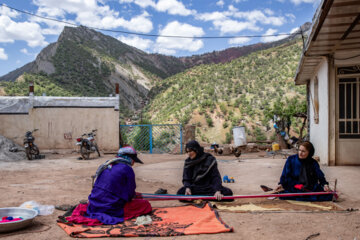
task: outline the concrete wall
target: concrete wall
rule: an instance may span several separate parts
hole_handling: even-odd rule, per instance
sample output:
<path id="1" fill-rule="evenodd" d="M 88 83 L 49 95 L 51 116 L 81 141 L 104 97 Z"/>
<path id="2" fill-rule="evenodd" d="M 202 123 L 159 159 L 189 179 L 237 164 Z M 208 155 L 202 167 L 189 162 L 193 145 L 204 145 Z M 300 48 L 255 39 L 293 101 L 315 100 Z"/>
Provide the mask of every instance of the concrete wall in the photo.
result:
<path id="1" fill-rule="evenodd" d="M 309 121 L 310 125 L 310 141 L 314 144 L 315 150 L 315 155 L 320 157 L 320 163 L 328 165 L 328 130 L 329 126 L 328 113 L 329 109 L 328 96 L 328 64 L 325 58 L 319 66 L 317 72 L 310 82 L 310 95 L 311 93 L 309 111 L 310 109 L 310 117 Z M 318 80 L 318 88 L 319 110 L 318 114 L 319 118 L 318 124 L 315 122 L 314 117 L 314 100 L 315 102 L 314 95 L 314 88 L 315 76 Z"/>
<path id="2" fill-rule="evenodd" d="M 27 114 L 0 114 L 0 134 L 12 140 L 17 143 L 17 144 L 22 145 L 25 134 L 26 131 L 31 130 L 33 129 L 32 122 L 31 120 L 30 122 L 30 116 Z"/>
<path id="3" fill-rule="evenodd" d="M 93 129 L 98 129 L 96 138 L 100 150 L 113 151 L 118 149 L 119 145 L 119 112 L 114 110 L 114 108 L 90 108 L 52 107 L 48 108 L 31 108 L 28 115 L 20 115 L 4 114 L 0 115 L 0 133 L 6 137 L 12 139 L 19 144 L 22 144 L 24 134 L 27 130 L 31 130 L 35 128 L 40 129 L 34 135 L 36 139 L 35 142 L 40 149 L 79 149 L 76 145 L 76 138 L 81 136 L 84 133 L 90 132 Z"/>

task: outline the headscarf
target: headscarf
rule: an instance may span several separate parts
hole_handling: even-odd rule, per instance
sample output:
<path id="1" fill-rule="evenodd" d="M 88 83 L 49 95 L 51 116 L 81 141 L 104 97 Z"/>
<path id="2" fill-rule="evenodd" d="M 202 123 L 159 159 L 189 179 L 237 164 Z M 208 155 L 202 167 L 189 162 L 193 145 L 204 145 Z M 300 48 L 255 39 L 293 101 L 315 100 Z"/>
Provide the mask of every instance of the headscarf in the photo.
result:
<path id="1" fill-rule="evenodd" d="M 96 178 L 107 168 L 111 169 L 112 165 L 119 163 L 123 163 L 128 165 L 131 166 L 133 161 L 143 164 L 143 162 L 137 157 L 137 153 L 135 149 L 133 147 L 129 146 L 125 146 L 125 147 L 120 148 L 116 157 L 116 158 L 108 160 L 104 163 L 99 166 L 96 172 L 95 177 Z"/>
<path id="2" fill-rule="evenodd" d="M 132 160 L 130 157 L 126 156 L 120 156 L 116 158 L 108 160 L 104 163 L 99 166 L 96 172 L 95 177 L 96 179 L 105 169 L 109 168 L 110 170 L 112 167 L 112 165 L 119 163 L 123 163 L 128 165 L 131 166 Z"/>
<path id="3" fill-rule="evenodd" d="M 314 184 L 311 180 L 315 177 L 316 173 L 314 172 L 313 165 L 313 161 L 316 161 L 312 158 L 313 156 L 315 151 L 314 147 L 312 143 L 308 141 L 304 142 L 299 145 L 302 146 L 306 148 L 309 152 L 309 153 L 306 159 L 300 159 L 299 157 L 300 162 L 302 163 L 300 172 L 299 181 L 304 184 L 304 188 L 309 188 L 310 190 L 313 186 L 312 185 Z"/>
<path id="4" fill-rule="evenodd" d="M 196 156 L 193 160 L 189 157 L 185 160 L 184 171 L 186 170 L 190 170 L 190 174 L 191 178 L 194 183 L 201 180 L 207 176 L 211 169 L 217 165 L 216 159 L 211 154 L 207 153 L 204 152 L 204 148 L 200 146 L 200 145 L 197 141 L 193 140 L 186 144 L 186 149 L 192 150 L 196 152 Z"/>
<path id="5" fill-rule="evenodd" d="M 125 146 L 125 147 L 120 148 L 117 155 L 118 157 L 122 157 L 127 156 L 134 160 L 136 162 L 143 164 L 143 162 L 137 157 L 137 153 L 135 149 L 133 147 L 129 146 Z"/>
<path id="6" fill-rule="evenodd" d="M 192 150 L 196 152 L 196 156 L 194 159 L 190 159 L 189 156 L 185 161 L 185 168 L 191 167 L 199 163 L 205 159 L 203 156 L 204 154 L 204 148 L 200 146 L 200 145 L 197 141 L 193 140 L 190 140 L 186 145 L 186 149 Z"/>

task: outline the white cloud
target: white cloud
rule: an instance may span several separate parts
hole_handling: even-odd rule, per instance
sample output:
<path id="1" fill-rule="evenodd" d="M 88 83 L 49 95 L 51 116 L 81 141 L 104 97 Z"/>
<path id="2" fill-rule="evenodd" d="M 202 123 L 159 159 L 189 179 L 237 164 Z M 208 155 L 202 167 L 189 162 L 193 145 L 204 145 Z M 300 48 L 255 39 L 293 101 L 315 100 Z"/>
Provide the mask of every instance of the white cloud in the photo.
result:
<path id="1" fill-rule="evenodd" d="M 296 17 L 294 14 L 290 13 L 284 15 L 289 19 L 289 21 L 293 23 L 295 21 Z"/>
<path id="2" fill-rule="evenodd" d="M 249 21 L 256 23 L 258 22 L 262 24 L 272 25 L 279 26 L 283 25 L 286 21 L 286 20 L 284 17 L 280 16 L 268 16 L 261 11 L 259 10 L 251 10 L 253 11 L 241 12 L 234 12 L 234 17 L 239 18 L 243 18 L 248 20 Z"/>
<path id="3" fill-rule="evenodd" d="M 66 14 L 66 13 L 64 9 L 48 7 L 46 6 L 42 7 L 41 5 L 38 9 L 36 14 L 42 16 L 46 16 L 56 18 L 64 18 Z"/>
<path id="4" fill-rule="evenodd" d="M 181 1 L 175 0 L 160 0 L 156 3 L 152 0 L 120 0 L 120 3 L 134 3 L 143 8 L 150 7 L 151 7 L 160 12 L 167 12 L 168 14 L 175 15 L 187 16 L 192 14 L 196 14 L 196 11 L 194 10 L 187 9 Z"/>
<path id="5" fill-rule="evenodd" d="M 137 36 L 127 37 L 123 36 L 119 36 L 117 39 L 120 41 L 125 43 L 131 46 L 135 47 L 144 51 L 145 51 L 150 48 L 153 44 L 153 43 L 154 42 L 149 39 L 144 39 Z"/>
<path id="6" fill-rule="evenodd" d="M 174 55 L 176 54 L 176 50 L 174 49 L 169 49 L 165 47 L 163 47 L 159 45 L 155 47 L 154 50 L 156 52 L 160 54 L 169 55 Z"/>
<path id="7" fill-rule="evenodd" d="M 154 1 L 150 0 L 136 0 L 133 2 L 143 8 L 150 7 L 156 8 L 156 3 Z"/>
<path id="8" fill-rule="evenodd" d="M 143 14 L 132 18 L 130 21 L 125 21 L 122 27 L 129 29 L 129 30 L 143 33 L 147 33 L 151 31 L 153 29 L 153 25 L 151 21 L 151 20 L 148 19 L 149 14 L 146 12 L 143 13 Z"/>
<path id="9" fill-rule="evenodd" d="M 126 3 L 131 3 L 135 1 L 133 0 L 119 0 L 120 5 L 121 4 Z"/>
<path id="10" fill-rule="evenodd" d="M 25 48 L 24 48 L 19 51 L 25 54 L 29 54 L 27 49 Z"/>
<path id="11" fill-rule="evenodd" d="M 7 60 L 8 59 L 8 55 L 6 54 L 4 49 L 2 48 L 0 48 L 0 60 Z"/>
<path id="12" fill-rule="evenodd" d="M 66 14 L 75 14 L 75 22 L 86 26 L 99 28 L 110 29 L 121 27 L 125 28 L 129 30 L 144 33 L 150 32 L 153 28 L 152 22 L 149 18 L 149 14 L 145 12 L 141 15 L 135 16 L 129 20 L 119 17 L 119 12 L 113 10 L 107 5 L 103 5 L 94 0 L 34 0 L 34 3 L 39 6 L 41 16 L 62 17 Z M 60 25 L 57 26 L 53 25 L 49 27 L 46 32 L 48 34 L 55 33 L 65 25 Z M 131 2 L 130 0 L 125 2 Z M 47 11 L 41 10 L 46 9 Z M 42 20 L 38 20 L 43 22 Z"/>
<path id="13" fill-rule="evenodd" d="M 154 47 L 154 51 L 159 53 L 166 54 L 175 54 L 177 50 L 181 50 L 193 52 L 197 51 L 203 47 L 204 45 L 202 40 L 191 38 L 175 38 L 157 37 L 156 43 Z M 173 21 L 166 25 L 159 33 L 161 35 L 181 36 L 198 37 L 203 36 L 204 32 L 202 28 L 193 26 L 185 23 L 181 23 L 177 21 Z"/>
<path id="14" fill-rule="evenodd" d="M 65 25 L 66 26 L 74 26 L 66 23 L 49 20 L 33 16 L 28 19 L 32 22 L 35 22 L 43 25 L 42 26 L 41 33 L 44 35 L 59 35 L 62 31 Z M 74 24 L 76 24 L 76 22 L 72 20 L 68 19 L 65 18 L 66 12 L 59 9 L 44 8 L 40 7 L 37 11 L 36 15 L 42 16 L 45 17 L 55 18 L 60 20 Z"/>
<path id="15" fill-rule="evenodd" d="M 294 22 L 295 16 L 291 14 L 288 14 L 284 16 L 276 16 L 274 11 L 270 9 L 246 11 L 240 11 L 235 7 L 233 5 L 229 5 L 228 10 L 221 12 L 217 11 L 213 12 L 199 14 L 195 15 L 196 19 L 204 21 L 211 21 L 216 29 L 220 30 L 221 34 L 232 33 L 238 33 L 245 30 L 256 31 L 262 31 L 261 25 L 265 25 L 280 26 L 284 24 L 288 21 Z"/>
<path id="16" fill-rule="evenodd" d="M 199 20 L 206 21 L 212 21 L 225 19 L 227 18 L 226 13 L 216 11 L 216 12 L 207 13 L 199 14 L 198 14 L 194 17 Z"/>
<path id="17" fill-rule="evenodd" d="M 4 6 L 0 6 L 0 16 L 3 15 L 7 16 L 11 18 L 15 18 L 21 14 L 17 12 Z"/>
<path id="18" fill-rule="evenodd" d="M 238 3 L 242 2 L 246 2 L 248 0 L 233 0 L 233 2 Z"/>
<path id="19" fill-rule="evenodd" d="M 261 39 L 262 42 L 270 42 L 280 40 L 287 37 L 287 35 L 281 35 L 277 36 L 263 36 Z M 278 30 L 274 29 L 270 29 L 272 28 L 268 29 L 264 35 L 276 35 L 276 34 Z"/>
<path id="20" fill-rule="evenodd" d="M 45 46 L 48 44 L 45 40 L 44 36 L 41 33 L 41 27 L 37 23 L 29 22 L 15 22 L 7 16 L 3 15 L 0 18 L 0 42 L 7 42 L 12 43 L 17 40 L 22 40 L 27 42 L 28 46 L 33 47 L 41 46 Z"/>
<path id="21" fill-rule="evenodd" d="M 156 5 L 156 10 L 160 11 L 161 12 L 168 12 L 169 14 L 176 15 L 188 16 L 189 15 L 194 14 L 197 12 L 194 10 L 190 10 L 185 7 L 182 2 L 180 2 L 176 0 L 159 0 L 157 4 Z"/>
<path id="22" fill-rule="evenodd" d="M 233 38 L 228 41 L 229 44 L 236 45 L 234 44 L 238 45 L 241 45 L 250 41 L 251 41 L 251 38 L 245 37 L 241 37 L 237 38 Z"/>
<path id="23" fill-rule="evenodd" d="M 17 40 L 22 41 L 26 41 L 29 47 L 45 46 L 48 44 L 45 39 L 41 32 L 41 27 L 36 23 L 31 22 L 27 21 L 23 22 L 17 22 L 12 19 L 19 16 L 19 13 L 8 8 L 4 6 L 0 6 L 0 42 L 8 43 L 12 43 Z"/>
<path id="24" fill-rule="evenodd" d="M 289 0 L 296 5 L 298 5 L 302 3 L 311 3 L 316 4 L 320 2 L 320 0 Z"/>
<path id="25" fill-rule="evenodd" d="M 231 12 L 235 12 L 239 10 L 232 5 L 229 5 L 228 10 Z"/>
<path id="26" fill-rule="evenodd" d="M 300 30 L 300 28 L 298 27 L 294 28 L 290 31 L 291 34 L 296 32 Z"/>
<path id="27" fill-rule="evenodd" d="M 35 58 L 37 54 L 33 53 L 31 53 L 27 50 L 29 49 L 23 48 L 19 51 L 22 53 L 29 56 L 34 56 Z"/>
<path id="28" fill-rule="evenodd" d="M 223 0 L 218 0 L 220 1 L 216 2 L 216 5 L 222 7 L 223 7 L 225 3 L 224 2 Z"/>
<path id="29" fill-rule="evenodd" d="M 265 9 L 264 12 L 269 15 L 274 15 L 274 14 L 273 10 L 269 9 Z"/>
<path id="30" fill-rule="evenodd" d="M 259 31 L 262 29 L 261 28 L 256 26 L 256 25 L 251 22 L 243 22 L 227 19 L 229 20 L 218 20 L 213 22 L 215 28 L 220 30 L 221 34 L 232 33 L 237 33 L 242 31 L 245 30 Z"/>
<path id="31" fill-rule="evenodd" d="M 150 7 L 148 6 L 153 7 L 155 8 L 156 7 L 156 3 L 152 0 L 119 0 L 119 3 L 122 4 L 126 4 L 133 3 L 143 8 Z"/>

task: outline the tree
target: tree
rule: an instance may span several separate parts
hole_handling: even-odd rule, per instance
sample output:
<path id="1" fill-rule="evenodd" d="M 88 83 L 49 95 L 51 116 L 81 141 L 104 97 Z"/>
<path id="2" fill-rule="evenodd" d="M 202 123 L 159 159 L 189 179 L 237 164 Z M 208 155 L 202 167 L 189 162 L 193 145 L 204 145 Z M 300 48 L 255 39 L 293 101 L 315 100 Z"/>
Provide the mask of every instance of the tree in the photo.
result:
<path id="1" fill-rule="evenodd" d="M 288 137 L 290 132 L 291 122 L 295 115 L 302 113 L 302 114 L 306 114 L 307 109 L 307 105 L 305 100 L 300 100 L 296 97 L 291 99 L 285 98 L 285 99 L 278 97 L 274 103 L 272 107 L 267 106 L 264 110 L 265 117 L 269 120 L 274 120 L 274 126 L 276 130 L 277 138 L 282 149 L 283 148 L 288 148 L 287 144 L 284 138 L 287 132 Z"/>

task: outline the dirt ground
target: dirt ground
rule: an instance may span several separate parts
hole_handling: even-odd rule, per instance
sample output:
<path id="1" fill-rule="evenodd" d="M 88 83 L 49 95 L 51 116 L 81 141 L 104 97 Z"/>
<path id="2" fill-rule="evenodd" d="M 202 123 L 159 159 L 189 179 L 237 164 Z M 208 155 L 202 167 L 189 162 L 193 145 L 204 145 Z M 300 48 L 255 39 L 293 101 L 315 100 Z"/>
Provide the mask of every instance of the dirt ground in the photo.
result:
<path id="1" fill-rule="evenodd" d="M 0 207 L 13 207 L 18 206 L 27 201 L 33 200 L 45 205 L 77 204 L 81 199 L 86 199 L 91 190 L 91 178 L 98 166 L 114 155 L 104 155 L 100 158 L 85 161 L 78 160 L 79 154 L 47 154 L 45 159 L 29 161 L 0 161 Z M 220 212 L 220 216 L 226 224 L 234 228 L 234 233 L 212 234 L 162 238 L 155 237 L 150 239 L 248 239 L 275 239 L 279 240 L 292 239 L 313 239 L 318 240 L 325 239 L 348 240 L 360 239 L 360 214 L 358 210 L 348 212 L 314 213 L 293 213 L 289 212 L 277 213 L 244 213 Z M 219 168 L 222 175 L 227 175 L 235 178 L 235 183 L 228 183 L 224 185 L 231 188 L 236 195 L 255 194 L 262 194 L 259 184 L 265 184 L 269 186 L 276 186 L 285 161 L 281 156 L 272 158 L 263 153 L 254 153 L 250 154 L 243 154 L 239 159 L 232 156 L 217 156 Z M 138 192 L 153 193 L 159 188 L 166 188 L 170 194 L 174 194 L 181 185 L 182 168 L 185 155 L 152 154 L 139 154 L 145 165 L 134 165 Z M 338 181 L 337 189 L 340 193 L 339 205 L 345 208 L 360 209 L 360 167 L 350 166 L 333 167 L 321 166 L 328 180 L 332 183 L 336 177 Z M 26 232 L 28 233 L 8 236 L 0 234 L 1 239 L 71 239 L 56 224 L 57 216 L 62 215 L 63 211 L 56 210 L 52 215 L 36 217 L 35 224 L 31 227 L 16 233 Z M 183 204 L 176 201 L 158 201 L 152 203 L 153 207 L 178 206 Z"/>

